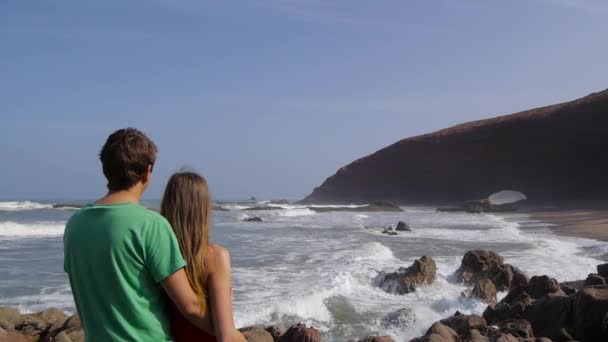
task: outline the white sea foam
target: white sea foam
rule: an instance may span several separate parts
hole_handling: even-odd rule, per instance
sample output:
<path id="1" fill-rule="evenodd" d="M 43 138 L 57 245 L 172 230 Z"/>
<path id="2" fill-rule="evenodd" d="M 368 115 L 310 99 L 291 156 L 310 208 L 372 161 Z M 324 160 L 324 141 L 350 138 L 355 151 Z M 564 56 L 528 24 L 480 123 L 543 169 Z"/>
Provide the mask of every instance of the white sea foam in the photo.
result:
<path id="1" fill-rule="evenodd" d="M 7 221 L 5 222 L 0 222 L 0 237 L 10 238 L 11 237 L 29 237 L 52 236 L 60 236 L 64 234 L 65 222 L 45 222 L 27 223 L 29 224 Z"/>
<path id="2" fill-rule="evenodd" d="M 28 201 L 6 201 L 4 202 L 0 202 L 0 211 L 22 211 L 26 210 L 45 209 L 52 208 L 52 204 L 46 204 Z"/>

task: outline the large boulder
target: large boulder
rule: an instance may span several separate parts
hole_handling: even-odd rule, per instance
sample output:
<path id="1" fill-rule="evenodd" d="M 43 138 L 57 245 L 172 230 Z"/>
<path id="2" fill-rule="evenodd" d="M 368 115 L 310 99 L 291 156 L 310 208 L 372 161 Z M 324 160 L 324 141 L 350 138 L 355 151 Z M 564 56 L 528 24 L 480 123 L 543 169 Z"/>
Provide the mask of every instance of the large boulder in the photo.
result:
<path id="1" fill-rule="evenodd" d="M 608 277 L 608 263 L 603 264 L 597 265 L 597 274 L 601 276 L 602 277 Z"/>
<path id="2" fill-rule="evenodd" d="M 20 314 L 19 310 L 11 307 L 0 307 L 0 321 L 7 323 L 7 327 L 9 324 L 11 329 L 21 318 L 21 314 Z"/>
<path id="3" fill-rule="evenodd" d="M 608 285 L 603 285 L 584 288 L 575 295 L 573 307 L 574 327 L 574 338 L 583 341 L 608 341 Z"/>
<path id="4" fill-rule="evenodd" d="M 457 282 L 461 282 L 470 285 L 474 285 L 481 280 L 488 279 L 494 284 L 498 291 L 510 290 L 513 286 L 513 280 L 516 279 L 518 285 L 525 283 L 527 279 L 523 273 L 516 268 L 508 264 L 504 264 L 504 258 L 493 251 L 481 250 L 470 250 L 463 257 L 460 268 L 454 273 L 454 277 Z"/>
<path id="5" fill-rule="evenodd" d="M 292 326 L 282 335 L 278 339 L 279 342 L 320 342 L 321 338 L 320 334 L 318 330 L 312 327 L 307 327 L 306 324 L 300 323 Z"/>
<path id="6" fill-rule="evenodd" d="M 572 298 L 565 295 L 559 292 L 555 292 L 546 295 L 535 301 L 532 305 L 528 306 L 522 316 L 531 323 L 535 336 L 548 338 L 555 341 L 568 341 L 572 340 L 573 323 Z"/>
<path id="7" fill-rule="evenodd" d="M 393 338 L 389 336 L 387 336 L 371 335 L 357 341 L 358 342 L 395 342 Z"/>
<path id="8" fill-rule="evenodd" d="M 585 281 L 584 282 L 584 287 L 600 285 L 607 285 L 607 283 L 605 279 L 599 275 L 597 274 L 589 274 Z"/>
<path id="9" fill-rule="evenodd" d="M 424 336 L 417 338 L 412 339 L 410 342 L 460 342 L 460 338 L 456 331 L 445 325 L 439 322 L 436 322 L 429 328 Z"/>
<path id="10" fill-rule="evenodd" d="M 436 265 L 433 259 L 429 256 L 424 256 L 416 261 L 408 268 L 401 267 L 398 271 L 390 273 L 381 272 L 375 279 L 375 284 L 388 293 L 401 294 L 406 294 L 415 291 L 417 285 L 428 284 L 432 283 L 436 277 Z"/>
<path id="11" fill-rule="evenodd" d="M 474 329 L 475 330 L 482 331 L 486 329 L 487 325 L 485 319 L 477 315 L 465 315 L 457 311 L 454 315 L 448 318 L 441 320 L 440 323 L 454 330 L 458 335 L 463 336 L 469 334 L 469 331 Z"/>

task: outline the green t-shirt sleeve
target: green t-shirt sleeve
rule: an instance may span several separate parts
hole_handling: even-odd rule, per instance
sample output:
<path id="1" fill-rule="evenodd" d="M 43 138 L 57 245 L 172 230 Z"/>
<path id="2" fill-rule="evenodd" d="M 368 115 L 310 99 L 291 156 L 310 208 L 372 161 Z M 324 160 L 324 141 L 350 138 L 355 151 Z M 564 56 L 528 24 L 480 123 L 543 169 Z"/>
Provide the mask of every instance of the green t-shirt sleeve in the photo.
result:
<path id="1" fill-rule="evenodd" d="M 156 282 L 160 282 L 186 265 L 181 253 L 178 243 L 170 224 L 163 218 L 158 221 L 156 229 L 152 229 L 145 243 L 145 262 L 147 268 Z"/>

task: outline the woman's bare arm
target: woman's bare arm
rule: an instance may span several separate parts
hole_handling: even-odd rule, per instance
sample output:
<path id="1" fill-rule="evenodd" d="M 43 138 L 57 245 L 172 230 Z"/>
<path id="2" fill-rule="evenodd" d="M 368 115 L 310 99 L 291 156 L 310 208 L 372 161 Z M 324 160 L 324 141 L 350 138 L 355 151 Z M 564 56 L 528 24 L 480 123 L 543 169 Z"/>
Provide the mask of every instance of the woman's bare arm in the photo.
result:
<path id="1" fill-rule="evenodd" d="M 201 304 L 199 299 L 191 288 L 187 278 L 185 270 L 182 268 L 162 281 L 161 283 L 167 294 L 184 317 L 199 328 L 205 331 L 211 331 L 208 316 L 208 309 L 204 312 L 201 311 Z"/>
<path id="2" fill-rule="evenodd" d="M 245 340 L 241 333 L 235 327 L 232 305 L 231 271 L 230 258 L 229 252 L 224 248 L 215 244 L 212 251 L 212 264 L 208 280 L 209 296 L 211 311 L 211 315 L 217 340 L 221 342 L 244 342 Z"/>

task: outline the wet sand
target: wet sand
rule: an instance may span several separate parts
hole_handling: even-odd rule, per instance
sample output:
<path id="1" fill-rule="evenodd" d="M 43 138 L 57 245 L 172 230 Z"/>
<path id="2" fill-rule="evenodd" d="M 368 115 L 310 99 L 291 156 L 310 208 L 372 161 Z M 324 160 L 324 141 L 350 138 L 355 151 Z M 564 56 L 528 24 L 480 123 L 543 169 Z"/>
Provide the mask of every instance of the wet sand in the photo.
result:
<path id="1" fill-rule="evenodd" d="M 560 235 L 581 237 L 605 241 L 608 241 L 608 210 L 604 209 L 600 210 L 571 209 L 567 210 L 535 211 L 529 213 L 535 218 L 544 222 L 555 224 L 551 228 L 555 233 Z"/>

